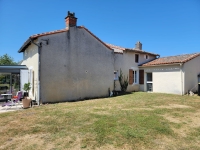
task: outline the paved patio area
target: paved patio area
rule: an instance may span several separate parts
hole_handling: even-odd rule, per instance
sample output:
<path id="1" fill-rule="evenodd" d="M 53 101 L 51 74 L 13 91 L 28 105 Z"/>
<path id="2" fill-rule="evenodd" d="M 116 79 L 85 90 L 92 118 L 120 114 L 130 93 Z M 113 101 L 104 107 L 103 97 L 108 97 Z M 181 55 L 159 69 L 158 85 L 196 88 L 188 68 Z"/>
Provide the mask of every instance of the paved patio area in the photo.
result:
<path id="1" fill-rule="evenodd" d="M 19 110 L 17 111 L 23 110 L 22 105 L 22 103 L 21 103 L 18 105 L 10 107 L 4 106 L 6 107 L 2 107 L 2 104 L 6 103 L 4 102 L 0 102 L 0 113 L 2 113 L 11 111 L 15 111 Z"/>

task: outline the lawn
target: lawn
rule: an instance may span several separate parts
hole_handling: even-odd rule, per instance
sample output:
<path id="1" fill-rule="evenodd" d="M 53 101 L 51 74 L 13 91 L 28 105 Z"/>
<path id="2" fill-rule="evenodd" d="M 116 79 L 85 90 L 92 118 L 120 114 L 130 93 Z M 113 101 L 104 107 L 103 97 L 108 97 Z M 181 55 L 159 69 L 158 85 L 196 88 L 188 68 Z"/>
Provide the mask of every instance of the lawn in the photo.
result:
<path id="1" fill-rule="evenodd" d="M 21 150 L 26 149 L 30 150 L 41 149 L 49 150 L 66 149 L 134 149 L 138 150 L 147 149 L 191 149 L 200 149 L 200 96 L 182 96 L 166 94 L 147 93 L 141 92 L 136 92 L 131 94 L 115 97 L 74 102 L 70 102 L 53 104 L 48 104 L 28 109 L 22 111 L 10 112 L 0 114 L 0 149 L 17 149 Z"/>

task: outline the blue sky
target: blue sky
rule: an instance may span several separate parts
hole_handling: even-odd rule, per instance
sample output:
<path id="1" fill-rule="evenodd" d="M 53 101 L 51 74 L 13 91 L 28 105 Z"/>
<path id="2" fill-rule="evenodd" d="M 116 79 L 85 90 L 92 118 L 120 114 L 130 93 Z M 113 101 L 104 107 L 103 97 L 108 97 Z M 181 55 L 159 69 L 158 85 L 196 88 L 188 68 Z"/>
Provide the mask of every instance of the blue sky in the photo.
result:
<path id="1" fill-rule="evenodd" d="M 147 51 L 160 54 L 162 56 L 168 56 L 191 53 L 200 52 L 200 0 L 33 0 L 0 0 L 0 56 L 1 56 L 7 53 L 17 61 L 23 60 L 22 53 L 17 52 L 22 45 L 31 35 L 65 28 L 65 24 L 64 19 L 67 14 L 67 11 L 75 12 L 75 14 L 78 19 L 77 25 L 83 25 L 103 41 L 112 44 L 129 48 L 133 48 L 138 40 L 143 44 L 143 49 Z"/>

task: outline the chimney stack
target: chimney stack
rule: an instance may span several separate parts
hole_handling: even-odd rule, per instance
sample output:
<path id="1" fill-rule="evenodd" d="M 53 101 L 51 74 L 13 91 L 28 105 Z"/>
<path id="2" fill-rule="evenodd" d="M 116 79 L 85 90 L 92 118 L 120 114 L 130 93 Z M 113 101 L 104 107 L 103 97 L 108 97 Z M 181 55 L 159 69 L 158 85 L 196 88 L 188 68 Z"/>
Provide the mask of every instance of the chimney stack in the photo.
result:
<path id="1" fill-rule="evenodd" d="M 141 44 L 139 40 L 135 45 L 135 49 L 140 50 L 142 50 L 142 42 Z"/>
<path id="2" fill-rule="evenodd" d="M 71 13 L 69 10 L 68 13 L 67 17 L 65 17 L 66 28 L 72 27 L 76 26 L 77 22 L 77 18 L 75 17 L 75 13 Z"/>

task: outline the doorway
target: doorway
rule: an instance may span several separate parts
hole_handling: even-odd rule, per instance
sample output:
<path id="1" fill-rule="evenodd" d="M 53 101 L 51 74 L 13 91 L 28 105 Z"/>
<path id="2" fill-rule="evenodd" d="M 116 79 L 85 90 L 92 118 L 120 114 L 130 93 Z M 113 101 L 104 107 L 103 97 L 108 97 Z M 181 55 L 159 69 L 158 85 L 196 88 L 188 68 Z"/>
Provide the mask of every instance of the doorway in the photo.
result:
<path id="1" fill-rule="evenodd" d="M 153 90 L 153 86 L 152 73 L 147 73 L 147 77 L 146 75 L 147 79 L 146 85 L 147 87 L 147 92 L 152 92 Z"/>

